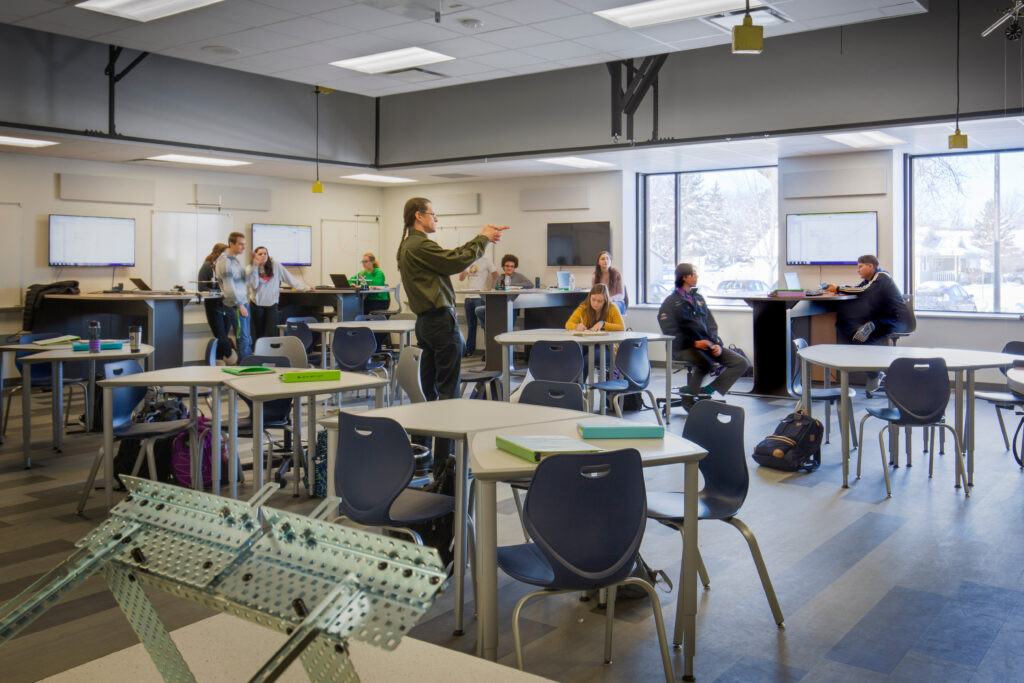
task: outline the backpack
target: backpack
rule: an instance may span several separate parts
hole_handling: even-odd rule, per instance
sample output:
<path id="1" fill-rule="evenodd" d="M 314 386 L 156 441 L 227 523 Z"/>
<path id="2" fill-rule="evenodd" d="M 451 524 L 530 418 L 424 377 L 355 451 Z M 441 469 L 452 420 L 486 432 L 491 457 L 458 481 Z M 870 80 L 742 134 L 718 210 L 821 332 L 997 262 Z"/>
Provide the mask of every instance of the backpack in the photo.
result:
<path id="1" fill-rule="evenodd" d="M 760 465 L 786 471 L 797 471 L 802 469 L 811 472 L 818 468 L 821 462 L 820 455 L 821 442 L 824 430 L 821 422 L 811 417 L 804 411 L 797 411 L 782 419 L 772 434 L 756 445 L 752 458 Z"/>
<path id="2" fill-rule="evenodd" d="M 171 440 L 170 463 L 170 469 L 175 481 L 181 486 L 188 488 L 192 487 L 191 473 L 190 432 L 183 432 L 178 434 Z M 204 487 L 212 487 L 212 463 L 213 425 L 212 420 L 204 416 L 199 416 L 197 426 L 199 437 L 198 441 L 201 454 L 200 467 L 202 474 Z M 228 457 L 227 440 L 222 438 L 220 452 L 221 466 L 220 470 L 222 480 L 227 475 Z"/>
<path id="3" fill-rule="evenodd" d="M 131 475 L 136 461 L 141 452 L 141 440 L 134 438 L 120 439 L 117 452 L 113 460 L 114 482 L 114 490 L 126 490 L 121 479 L 121 475 Z M 147 460 L 143 458 L 140 468 L 136 476 L 143 478 L 148 478 L 165 483 L 173 483 L 174 479 L 171 472 L 171 444 L 169 439 L 161 439 L 154 444 L 154 458 L 157 470 L 156 477 L 150 476 Z"/>
<path id="4" fill-rule="evenodd" d="M 23 312 L 23 319 L 22 330 L 32 332 L 34 323 L 34 316 L 44 296 L 48 294 L 79 294 L 79 282 L 75 280 L 66 280 L 51 283 L 30 285 L 26 290 Z"/>

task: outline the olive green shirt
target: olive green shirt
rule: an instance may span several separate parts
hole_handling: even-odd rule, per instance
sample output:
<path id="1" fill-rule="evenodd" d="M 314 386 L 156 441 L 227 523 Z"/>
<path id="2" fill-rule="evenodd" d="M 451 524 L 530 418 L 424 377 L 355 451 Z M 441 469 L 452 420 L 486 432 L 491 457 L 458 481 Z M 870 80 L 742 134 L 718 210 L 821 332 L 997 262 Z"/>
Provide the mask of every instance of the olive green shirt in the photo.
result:
<path id="1" fill-rule="evenodd" d="M 456 249 L 445 249 L 418 230 L 412 229 L 399 248 L 399 268 L 403 285 L 412 311 L 417 314 L 443 307 L 455 308 L 455 293 L 449 276 L 460 273 L 483 255 L 488 239 L 483 235 L 478 235 Z"/>

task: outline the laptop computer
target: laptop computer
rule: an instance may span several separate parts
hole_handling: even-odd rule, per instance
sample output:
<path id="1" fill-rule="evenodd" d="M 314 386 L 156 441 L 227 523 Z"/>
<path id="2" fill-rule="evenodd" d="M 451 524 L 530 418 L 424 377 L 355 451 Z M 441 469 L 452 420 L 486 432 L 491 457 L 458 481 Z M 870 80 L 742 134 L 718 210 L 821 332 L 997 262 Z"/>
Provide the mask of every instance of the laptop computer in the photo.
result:
<path id="1" fill-rule="evenodd" d="M 140 291 L 152 291 L 150 286 L 144 280 L 140 278 L 133 277 L 129 279 L 136 287 Z"/>
<path id="2" fill-rule="evenodd" d="M 350 284 L 348 276 L 342 273 L 343 274 L 330 274 L 331 281 L 336 289 L 355 289 L 354 285 Z"/>
<path id="3" fill-rule="evenodd" d="M 805 289 L 801 286 L 798 274 L 795 272 L 785 272 L 784 274 L 785 290 L 802 290 Z"/>

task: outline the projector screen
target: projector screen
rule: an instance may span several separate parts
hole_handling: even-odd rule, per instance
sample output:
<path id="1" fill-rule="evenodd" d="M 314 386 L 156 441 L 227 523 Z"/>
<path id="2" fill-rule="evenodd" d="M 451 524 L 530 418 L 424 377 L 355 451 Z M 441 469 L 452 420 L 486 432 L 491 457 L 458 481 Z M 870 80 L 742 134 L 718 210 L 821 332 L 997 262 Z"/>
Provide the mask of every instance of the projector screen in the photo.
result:
<path id="1" fill-rule="evenodd" d="M 312 245 L 311 226 L 253 223 L 251 247 L 254 250 L 261 246 L 266 247 L 271 258 L 277 262 L 287 266 L 310 266 L 312 262 Z"/>
<path id="2" fill-rule="evenodd" d="M 787 236 L 786 249 L 787 265 L 855 265 L 859 256 L 867 254 L 877 255 L 877 211 L 857 212 L 801 214 L 787 214 Z"/>
<path id="3" fill-rule="evenodd" d="M 55 267 L 80 266 L 135 266 L 135 220 L 128 218 L 117 218 L 62 215 L 50 214 L 49 219 L 49 265 Z"/>

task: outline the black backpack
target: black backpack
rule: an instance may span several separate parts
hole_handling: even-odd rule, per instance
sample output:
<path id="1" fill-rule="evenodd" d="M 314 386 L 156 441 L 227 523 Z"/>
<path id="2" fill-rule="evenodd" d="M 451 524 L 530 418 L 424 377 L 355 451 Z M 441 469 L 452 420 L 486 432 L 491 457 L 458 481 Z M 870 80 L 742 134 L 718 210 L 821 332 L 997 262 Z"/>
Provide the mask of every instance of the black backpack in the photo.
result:
<path id="1" fill-rule="evenodd" d="M 811 472 L 818 468 L 821 462 L 820 453 L 821 443 L 824 430 L 821 422 L 809 416 L 806 412 L 798 411 L 787 416 L 780 421 L 773 434 L 758 443 L 754 450 L 753 459 L 760 465 L 786 471 L 804 470 Z"/>
<path id="2" fill-rule="evenodd" d="M 22 329 L 27 332 L 33 331 L 34 317 L 43 297 L 49 294 L 79 294 L 79 281 L 71 280 L 42 284 L 34 284 L 29 286 L 26 291 L 23 309 L 23 320 Z"/>

